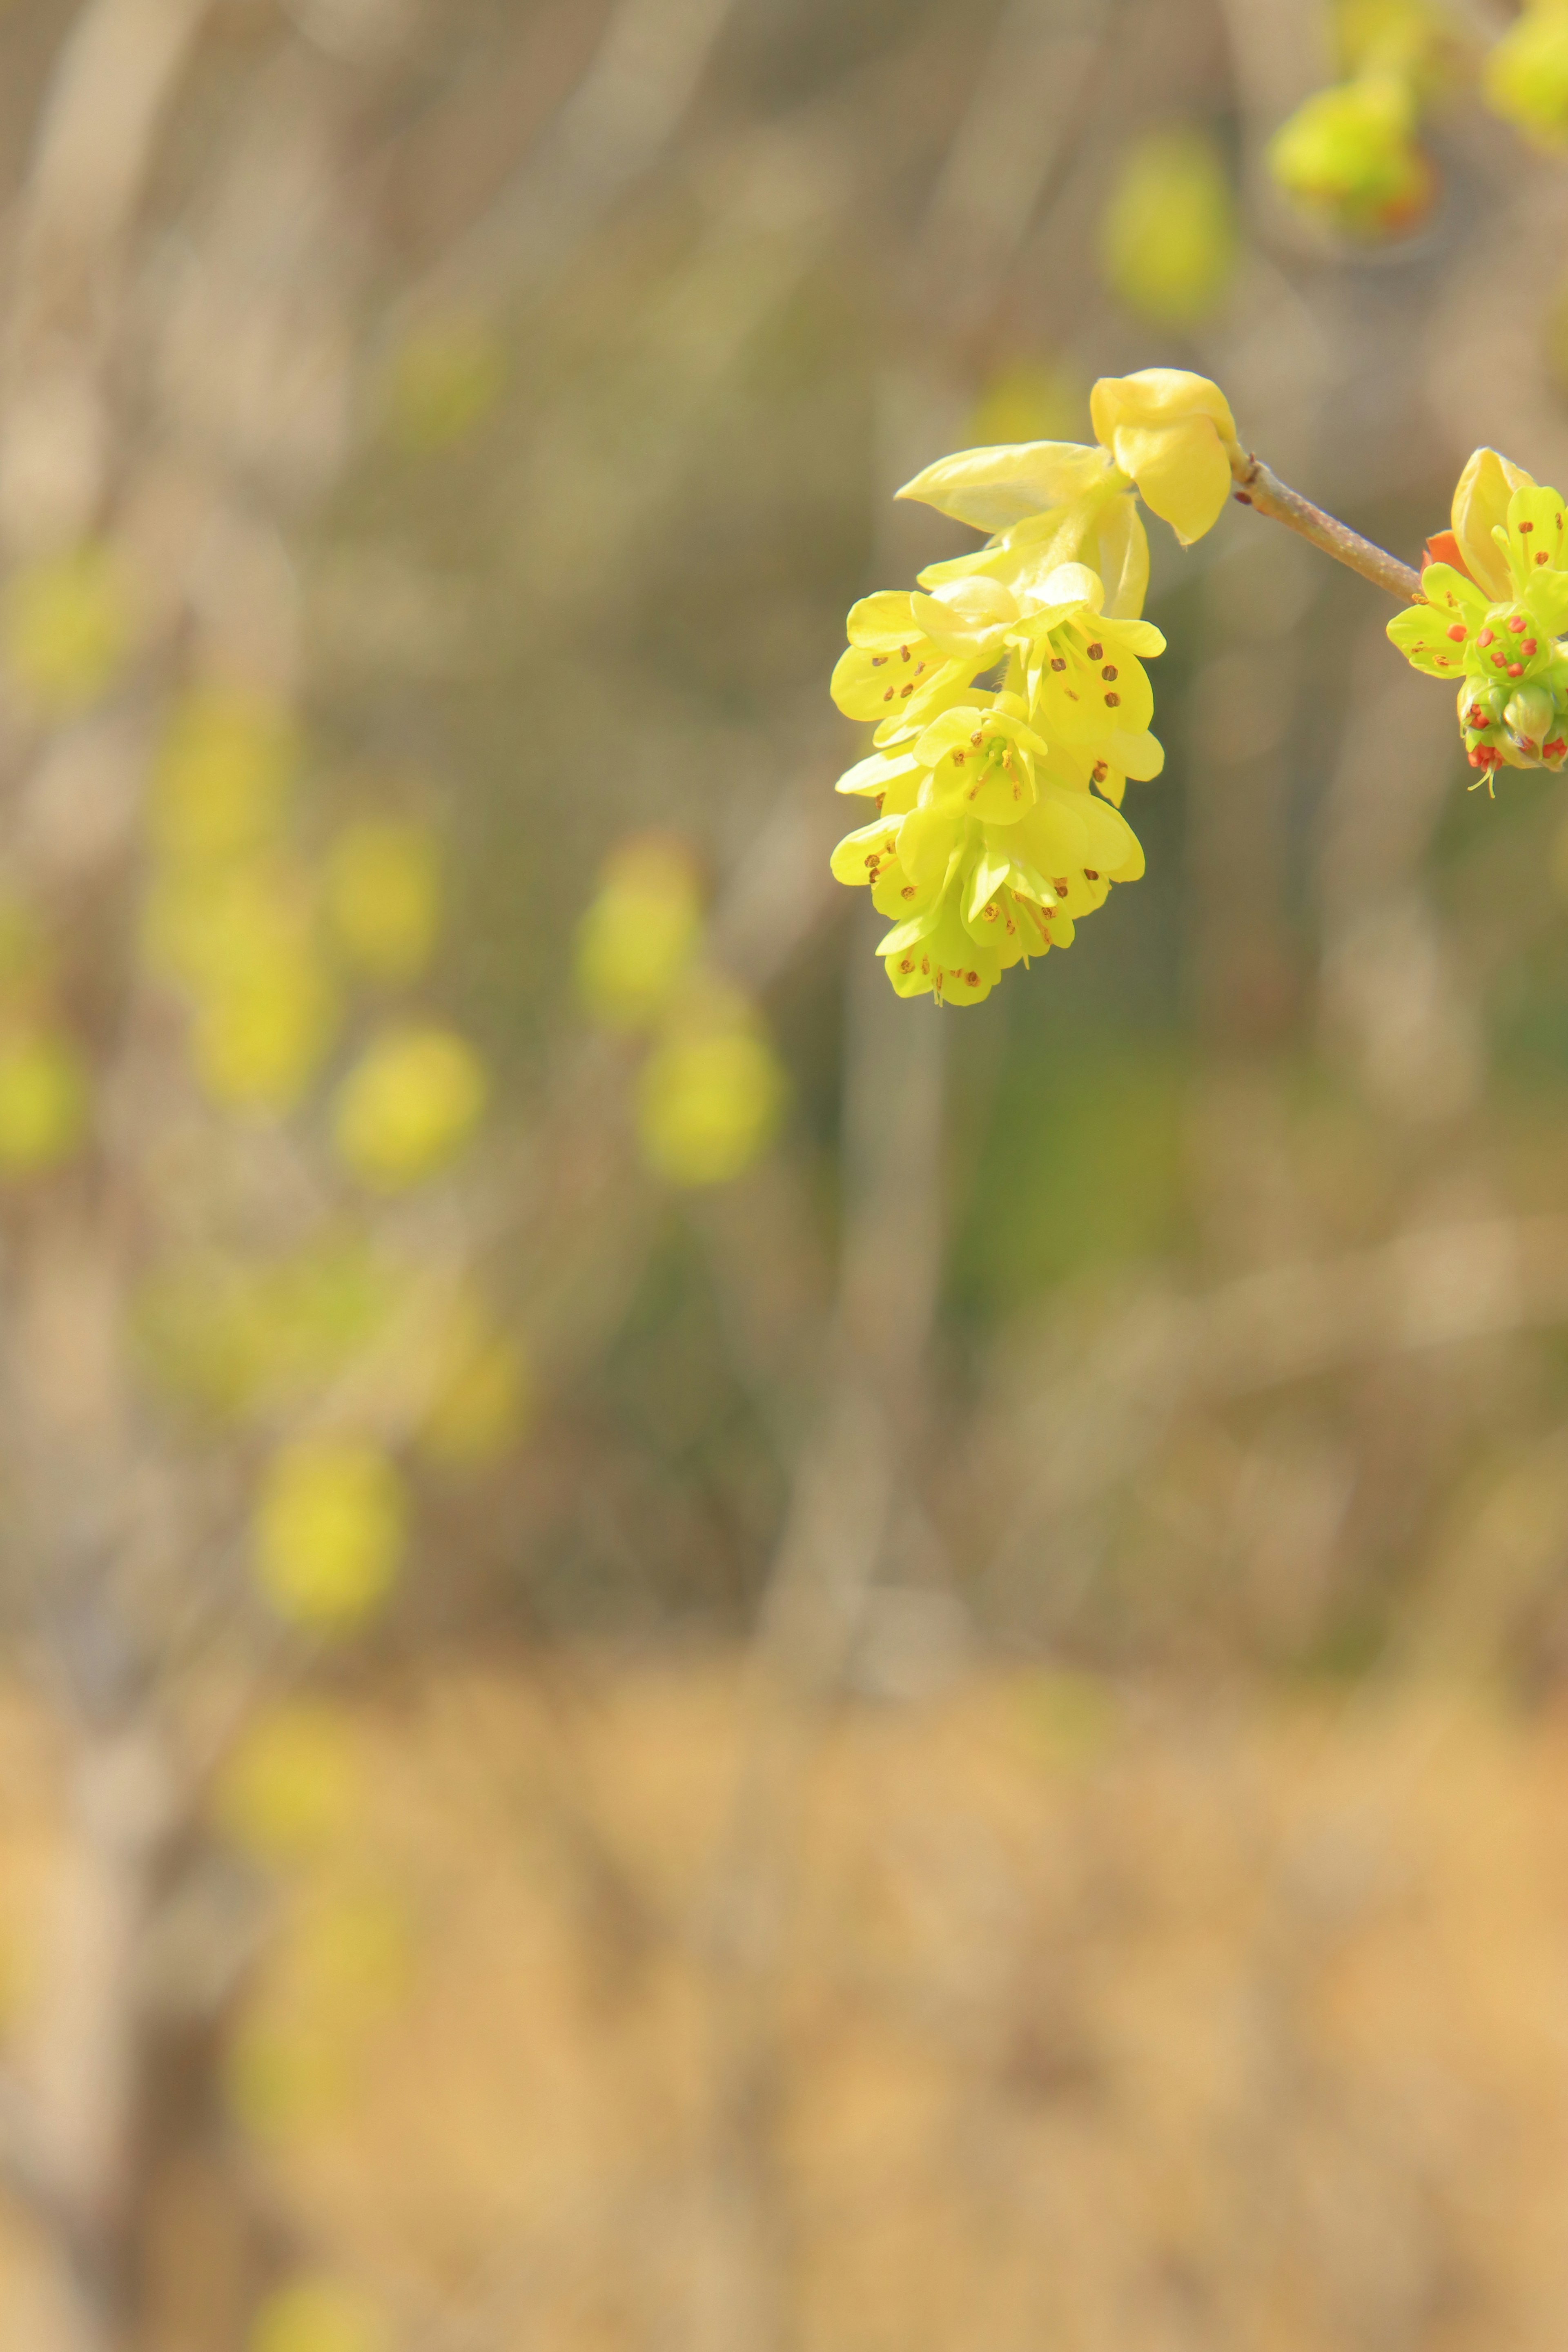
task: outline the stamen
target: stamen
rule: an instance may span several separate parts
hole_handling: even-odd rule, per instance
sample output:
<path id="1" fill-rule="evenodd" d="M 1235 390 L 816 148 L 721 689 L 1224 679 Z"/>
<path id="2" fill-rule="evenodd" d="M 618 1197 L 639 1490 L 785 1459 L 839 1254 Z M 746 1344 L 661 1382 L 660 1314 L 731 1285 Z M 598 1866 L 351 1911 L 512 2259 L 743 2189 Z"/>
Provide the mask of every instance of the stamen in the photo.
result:
<path id="1" fill-rule="evenodd" d="M 1066 670 L 1067 665 L 1065 658 L 1056 656 L 1051 658 L 1050 667 L 1052 671 L 1058 674 Z"/>
<path id="2" fill-rule="evenodd" d="M 900 646 L 901 658 L 907 663 L 910 658 L 910 651 L 907 644 Z"/>
<path id="3" fill-rule="evenodd" d="M 1116 666 L 1108 664 L 1102 668 L 1101 675 L 1103 679 L 1108 682 L 1113 682 L 1117 679 L 1119 673 Z"/>
<path id="4" fill-rule="evenodd" d="M 1510 633 L 1518 635 L 1522 633 L 1526 625 L 1524 616 L 1518 614 L 1514 614 L 1509 619 L 1507 626 Z"/>
<path id="5" fill-rule="evenodd" d="M 1482 648 L 1489 647 L 1494 641 L 1494 633 L 1489 628 L 1485 628 L 1480 633 L 1478 638 L 1478 643 Z"/>
<path id="6" fill-rule="evenodd" d="M 1104 651 L 1103 645 L 1098 641 L 1089 645 L 1087 650 L 1089 659 L 1097 662 L 1102 659 Z"/>
<path id="7" fill-rule="evenodd" d="M 1112 709 L 1120 707 L 1121 698 L 1118 693 L 1107 693 L 1104 698 L 1106 706 Z"/>
<path id="8" fill-rule="evenodd" d="M 1449 627 L 1447 634 L 1451 641 L 1462 644 L 1466 639 L 1468 632 L 1464 624 L 1458 623 Z"/>
<path id="9" fill-rule="evenodd" d="M 1100 877 L 1098 870 L 1090 869 L 1084 869 L 1085 878 L 1089 882 L 1097 882 Z"/>

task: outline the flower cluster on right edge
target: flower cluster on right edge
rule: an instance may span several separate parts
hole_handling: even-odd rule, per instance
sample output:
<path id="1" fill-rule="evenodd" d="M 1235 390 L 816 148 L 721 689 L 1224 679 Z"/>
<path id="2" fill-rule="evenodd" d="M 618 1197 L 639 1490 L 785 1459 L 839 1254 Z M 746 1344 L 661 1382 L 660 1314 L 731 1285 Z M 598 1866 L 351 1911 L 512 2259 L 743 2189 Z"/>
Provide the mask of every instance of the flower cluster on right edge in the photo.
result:
<path id="1" fill-rule="evenodd" d="M 1458 685 L 1459 722 L 1469 764 L 1492 792 L 1500 767 L 1562 769 L 1568 757 L 1568 655 L 1558 638 L 1568 626 L 1568 562 L 1564 551 L 1566 509 L 1562 496 L 1489 448 L 1473 455 L 1455 493 L 1451 531 L 1429 542 L 1422 583 L 1424 601 L 1395 616 L 1387 635 L 1416 669 Z"/>

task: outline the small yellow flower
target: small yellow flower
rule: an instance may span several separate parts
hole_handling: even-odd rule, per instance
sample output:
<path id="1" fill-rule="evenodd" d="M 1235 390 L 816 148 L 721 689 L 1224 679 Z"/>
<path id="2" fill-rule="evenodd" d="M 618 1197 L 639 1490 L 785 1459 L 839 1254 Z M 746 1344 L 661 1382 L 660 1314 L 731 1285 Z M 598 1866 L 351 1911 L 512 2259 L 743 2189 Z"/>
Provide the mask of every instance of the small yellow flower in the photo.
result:
<path id="1" fill-rule="evenodd" d="M 1300 205 L 1351 236 L 1375 238 L 1415 227 L 1429 210 L 1437 192 L 1435 169 L 1415 139 L 1417 107 L 1410 79 L 1400 73 L 1374 72 L 1310 97 L 1274 135 L 1268 152 L 1268 167 L 1277 182 Z"/>
<path id="2" fill-rule="evenodd" d="M 1483 447 L 1474 452 L 1462 473 L 1454 496 L 1451 517 L 1453 531 L 1468 573 L 1493 602 L 1508 595 L 1511 578 L 1507 555 L 1497 544 L 1496 533 L 1507 528 L 1510 502 L 1518 489 L 1535 488 L 1531 476 L 1498 452 Z"/>
<path id="3" fill-rule="evenodd" d="M 1458 686 L 1458 709 L 1469 762 L 1491 785 L 1500 767 L 1561 770 L 1568 760 L 1568 655 L 1560 635 L 1568 626 L 1568 512 L 1558 491 L 1533 484 L 1489 450 L 1471 459 L 1456 501 L 1456 521 L 1464 517 L 1469 552 L 1463 568 L 1444 562 L 1428 564 L 1422 576 L 1423 600 L 1388 624 L 1388 635 L 1415 667 Z M 1472 574 L 1484 549 L 1480 532 L 1508 477 L 1518 480 L 1508 499 L 1505 522 L 1491 524 L 1484 586 Z"/>
<path id="4" fill-rule="evenodd" d="M 91 543 L 67 554 L 45 559 L 21 570 L 8 584 L 0 618 L 6 667 L 27 697 L 48 717 L 62 717 L 98 699 L 122 667 L 132 647 L 132 611 L 129 586 L 110 549 Z"/>
<path id="5" fill-rule="evenodd" d="M 700 942 L 702 908 L 700 877 L 689 848 L 673 836 L 648 834 L 621 843 L 607 860 L 597 893 L 579 922 L 575 944 L 575 973 L 579 992 L 589 1011 L 612 1028 L 632 1030 L 645 1027 L 660 1016 L 689 969 Z"/>
<path id="6" fill-rule="evenodd" d="M 1483 91 L 1492 110 L 1514 124 L 1542 147 L 1557 150 L 1568 142 L 1568 6 L 1563 0 L 1533 0 L 1489 52 L 1483 73 Z"/>
<path id="7" fill-rule="evenodd" d="M 1233 458 L 1242 455 L 1229 405 L 1215 383 L 1185 371 L 1155 368 L 1123 378 L 1101 378 L 1091 393 L 1091 415 L 1096 434 L 1152 510 L 1173 526 L 1184 544 L 1190 544 L 1212 529 L 1231 493 Z"/>
<path id="8" fill-rule="evenodd" d="M 298 760 L 298 744 L 291 720 L 278 705 L 242 688 L 214 684 L 195 687 L 173 713 L 153 777 L 152 824 L 154 845 L 164 856 L 189 864 L 204 864 L 249 855 L 275 842 L 281 833 Z"/>
<path id="9" fill-rule="evenodd" d="M 363 1181 L 381 1191 L 396 1191 L 423 1181 L 452 1161 L 470 1141 L 486 1107 L 489 1082 L 474 1048 L 456 1034 L 432 1025 L 391 1029 L 373 1044 L 340 1088 L 333 1116 L 333 1141 L 343 1162 Z"/>
<path id="10" fill-rule="evenodd" d="M 786 1086 L 776 1056 L 742 1002 L 717 992 L 700 998 L 663 1038 L 643 1067 L 638 1092 L 637 1133 L 643 1155 L 655 1172 L 677 1186 L 697 1188 L 732 1181 L 752 1166 L 773 1140 L 783 1113 Z"/>
<path id="11" fill-rule="evenodd" d="M 376 2308 L 356 2291 L 332 2279 L 321 2278 L 298 2281 L 269 2294 L 258 2311 L 246 2352 L 386 2352 L 391 2338 Z"/>
<path id="12" fill-rule="evenodd" d="M 347 825 L 329 846 L 325 867 L 324 912 L 336 945 L 347 961 L 374 979 L 393 983 L 411 980 L 427 965 L 434 949 L 440 919 L 441 896 L 439 856 L 429 828 L 411 819 L 363 818 Z"/>
<path id="13" fill-rule="evenodd" d="M 17 1177 L 40 1173 L 68 1160 L 83 1143 L 88 1127 L 89 1095 L 85 1066 L 73 1045 L 62 1034 L 34 1030 L 0 1038 L 0 1173 Z"/>
<path id="14" fill-rule="evenodd" d="M 1101 228 L 1101 262 L 1109 286 L 1132 310 L 1161 326 L 1193 327 L 1210 316 L 1224 301 L 1235 275 L 1241 248 L 1237 210 L 1228 175 L 1213 140 L 1194 128 L 1180 128 L 1151 133 L 1132 147 L 1124 158 Z"/>
<path id="15" fill-rule="evenodd" d="M 293 1622 L 321 1632 L 344 1632 L 370 1616 L 385 1600 L 398 1574 L 406 1541 L 406 1507 L 401 1478 L 390 1460 L 375 1446 L 350 1440 L 297 1441 L 275 1455 L 262 1484 L 254 1525 L 256 1573 L 261 1588 L 278 1614 Z"/>
<path id="16" fill-rule="evenodd" d="M 272 1711 L 250 1726 L 226 1763 L 216 1789 L 216 1810 L 220 1827 L 235 1844 L 269 1864 L 305 1861 L 342 1843 L 358 1815 L 363 1792 L 353 1739 L 341 1712 L 319 1703 L 298 1701 Z"/>

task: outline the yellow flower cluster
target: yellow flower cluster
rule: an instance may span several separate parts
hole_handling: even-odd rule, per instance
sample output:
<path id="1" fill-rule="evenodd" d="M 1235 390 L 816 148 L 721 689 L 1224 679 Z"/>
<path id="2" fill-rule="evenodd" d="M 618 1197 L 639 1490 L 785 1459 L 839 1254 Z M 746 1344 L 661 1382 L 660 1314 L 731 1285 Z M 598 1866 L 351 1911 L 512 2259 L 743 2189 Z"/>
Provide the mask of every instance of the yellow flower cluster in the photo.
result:
<path id="1" fill-rule="evenodd" d="M 1228 496 L 1239 446 L 1229 407 L 1215 385 L 1186 372 L 1156 369 L 1096 384 L 1090 402 L 1097 447 L 1041 441 L 972 450 L 938 461 L 900 492 L 992 534 L 982 550 L 927 568 L 916 591 L 876 593 L 854 606 L 831 692 L 845 715 L 876 724 L 873 751 L 839 779 L 837 790 L 875 803 L 876 816 L 840 843 L 831 866 L 840 882 L 866 886 L 892 927 L 879 949 L 897 992 L 967 1004 L 984 1000 L 1005 969 L 1072 940 L 1077 921 L 1103 904 L 1111 885 L 1142 874 L 1142 851 L 1120 811 L 1126 781 L 1153 779 L 1164 755 L 1150 730 L 1154 700 L 1143 661 L 1164 650 L 1162 634 L 1141 617 L 1150 562 L 1138 497 L 1188 544 L 1211 529 Z"/>
<path id="2" fill-rule="evenodd" d="M 1408 232 L 1426 219 L 1437 195 L 1437 173 L 1419 137 L 1424 113 L 1473 66 L 1472 47 L 1466 27 L 1447 0 L 1338 0 L 1332 13 L 1342 80 L 1309 98 L 1277 131 L 1268 150 L 1268 164 L 1277 182 L 1301 208 L 1341 234 L 1366 241 Z"/>
<path id="3" fill-rule="evenodd" d="M 626 840 L 613 852 L 576 934 L 576 978 L 584 1004 L 605 1027 L 649 1038 L 637 1088 L 637 1132 L 641 1157 L 656 1175 L 679 1187 L 695 1188 L 735 1181 L 773 1139 L 786 1092 L 783 1073 L 756 1011 L 742 992 L 705 966 L 702 895 L 695 862 L 685 845 L 672 836 L 648 834 Z"/>
<path id="4" fill-rule="evenodd" d="M 1460 729 L 1469 763 L 1492 791 L 1500 768 L 1563 770 L 1568 754 L 1568 513 L 1563 497 L 1490 449 L 1481 449 L 1468 463 L 1454 497 L 1451 532 L 1429 545 L 1429 561 L 1422 575 L 1423 600 L 1394 617 L 1386 633 L 1415 668 L 1457 687 Z"/>

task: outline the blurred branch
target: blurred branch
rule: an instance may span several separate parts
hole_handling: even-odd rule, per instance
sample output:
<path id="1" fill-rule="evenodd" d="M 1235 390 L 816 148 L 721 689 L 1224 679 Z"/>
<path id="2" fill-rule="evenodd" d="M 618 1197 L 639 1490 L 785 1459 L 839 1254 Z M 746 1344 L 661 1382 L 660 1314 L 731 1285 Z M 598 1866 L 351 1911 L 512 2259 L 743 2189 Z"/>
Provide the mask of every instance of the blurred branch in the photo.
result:
<path id="1" fill-rule="evenodd" d="M 405 308 L 464 300 L 476 288 L 503 289 L 552 276 L 626 189 L 653 167 L 680 126 L 731 12 L 733 0 L 617 0 L 588 68 L 490 209 L 416 288 Z"/>
<path id="2" fill-rule="evenodd" d="M 1403 603 L 1422 601 L 1421 575 L 1287 486 L 1255 455 L 1232 457 L 1237 500 L 1279 522 Z"/>

